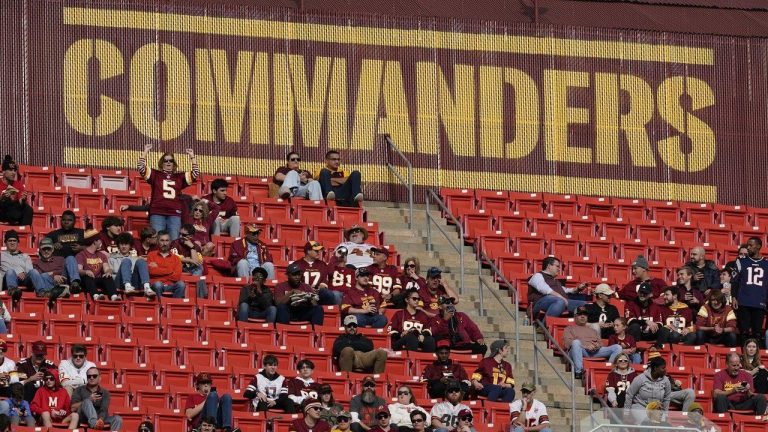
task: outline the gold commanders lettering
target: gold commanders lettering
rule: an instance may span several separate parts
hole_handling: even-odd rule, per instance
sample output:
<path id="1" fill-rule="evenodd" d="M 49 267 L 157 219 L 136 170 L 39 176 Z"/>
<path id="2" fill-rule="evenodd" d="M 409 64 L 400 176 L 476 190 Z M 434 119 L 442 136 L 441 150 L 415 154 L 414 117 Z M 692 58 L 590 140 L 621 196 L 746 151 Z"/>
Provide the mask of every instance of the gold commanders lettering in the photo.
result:
<path id="1" fill-rule="evenodd" d="M 653 168 L 660 163 L 679 172 L 700 172 L 714 164 L 717 139 L 703 111 L 715 105 L 714 91 L 704 80 L 690 76 L 668 76 L 656 85 L 633 74 L 546 69 L 535 76 L 513 67 L 459 64 L 445 66 L 423 60 L 410 65 L 388 60 L 362 59 L 351 65 L 347 58 L 201 49 L 188 53 L 171 44 L 151 42 L 126 53 L 107 39 L 81 39 L 72 43 L 64 53 L 64 114 L 69 126 L 82 135 L 99 137 L 111 135 L 128 123 L 139 133 L 154 140 L 171 140 L 190 130 L 197 141 L 261 145 L 301 141 L 305 147 L 319 147 L 323 142 L 346 143 L 351 150 L 372 150 L 381 134 L 390 134 L 401 150 L 411 153 L 436 154 L 443 138 L 456 156 L 522 159 L 541 147 L 546 161 L 582 164 L 618 165 L 628 159 L 633 166 Z M 572 127 L 592 128 L 593 143 L 572 143 Z M 121 83 L 127 96 L 117 97 L 101 89 L 113 88 Z M 165 68 L 166 86 L 159 92 L 157 66 Z M 660 136 L 650 133 L 649 127 L 663 124 L 666 132 Z M 88 74 L 90 64 L 98 64 L 97 74 Z M 90 94 L 97 93 L 95 108 Z"/>

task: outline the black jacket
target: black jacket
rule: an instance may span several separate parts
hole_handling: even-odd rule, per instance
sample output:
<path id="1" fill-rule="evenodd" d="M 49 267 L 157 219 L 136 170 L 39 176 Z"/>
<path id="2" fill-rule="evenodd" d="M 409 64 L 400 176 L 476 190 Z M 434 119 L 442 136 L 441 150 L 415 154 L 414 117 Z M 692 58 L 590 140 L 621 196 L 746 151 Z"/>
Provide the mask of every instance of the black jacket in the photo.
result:
<path id="1" fill-rule="evenodd" d="M 333 356 L 337 358 L 339 357 L 340 353 L 344 348 L 351 347 L 356 351 L 369 352 L 374 349 L 374 343 L 368 338 L 361 334 L 349 335 L 351 334 L 343 334 L 338 336 L 333 345 Z"/>

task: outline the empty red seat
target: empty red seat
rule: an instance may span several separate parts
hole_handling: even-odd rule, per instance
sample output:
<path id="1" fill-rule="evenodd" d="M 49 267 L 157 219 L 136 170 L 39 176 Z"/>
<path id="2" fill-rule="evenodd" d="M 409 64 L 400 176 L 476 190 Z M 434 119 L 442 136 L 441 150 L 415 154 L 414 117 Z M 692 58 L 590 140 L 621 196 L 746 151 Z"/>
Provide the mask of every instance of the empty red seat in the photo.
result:
<path id="1" fill-rule="evenodd" d="M 544 193 L 542 197 L 548 213 L 564 215 L 578 215 L 578 203 L 575 195 L 564 195 Z"/>
<path id="2" fill-rule="evenodd" d="M 475 193 L 477 201 L 477 206 L 479 209 L 483 209 L 487 211 L 501 211 L 505 212 L 510 210 L 511 202 L 507 191 L 499 191 L 477 190 Z"/>
<path id="3" fill-rule="evenodd" d="M 609 217 L 614 215 L 614 205 L 609 198 L 603 197 L 599 197 L 579 196 L 577 199 L 579 213 L 583 215 L 590 215 L 594 217 L 600 216 L 605 217 Z"/>
<path id="4" fill-rule="evenodd" d="M 142 339 L 139 342 L 143 355 L 143 362 L 150 364 L 179 364 L 179 350 L 175 341 L 163 340 L 162 341 L 151 339 Z"/>
<path id="5" fill-rule="evenodd" d="M 138 364 L 142 361 L 141 356 L 141 349 L 138 345 L 138 341 L 131 339 L 126 339 L 103 337 L 98 339 L 100 342 L 101 360 L 111 362 L 122 364 Z"/>

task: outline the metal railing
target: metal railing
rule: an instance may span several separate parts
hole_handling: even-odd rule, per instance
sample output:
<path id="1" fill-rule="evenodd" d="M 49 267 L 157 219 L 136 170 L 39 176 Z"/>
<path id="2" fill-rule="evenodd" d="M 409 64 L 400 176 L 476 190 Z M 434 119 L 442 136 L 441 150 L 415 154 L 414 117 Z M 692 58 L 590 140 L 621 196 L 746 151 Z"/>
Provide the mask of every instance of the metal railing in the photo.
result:
<path id="1" fill-rule="evenodd" d="M 438 195 L 432 189 L 428 189 L 425 193 L 426 219 L 427 237 L 427 250 L 433 253 L 432 236 L 432 232 L 431 225 L 434 224 L 449 242 L 453 248 L 458 253 L 460 262 L 460 271 L 459 294 L 464 294 L 464 281 L 465 269 L 463 248 L 464 244 L 464 232 L 462 224 L 456 219 Z M 459 233 L 459 237 L 457 241 L 437 223 L 430 213 L 432 200 L 434 201 L 445 216 L 455 224 Z"/>
<path id="2" fill-rule="evenodd" d="M 392 149 L 402 160 L 407 165 L 407 179 L 404 178 L 390 161 L 390 152 L 387 152 L 387 157 L 386 166 L 395 177 L 406 187 L 408 194 L 408 209 L 409 213 L 408 222 L 408 228 L 412 230 L 413 226 L 413 167 L 410 161 L 398 148 L 391 139 L 389 135 L 384 135 L 385 141 L 388 147 Z"/>
<path id="3" fill-rule="evenodd" d="M 534 357 L 534 377 L 535 385 L 540 385 L 540 378 L 538 358 L 540 354 L 557 376 L 569 390 L 571 395 L 571 406 L 572 432 L 576 432 L 576 408 L 575 403 L 576 399 L 575 390 L 575 370 L 574 363 L 567 354 L 567 351 L 563 349 L 552 336 L 542 321 L 537 319 L 533 324 L 534 328 L 533 335 Z M 539 329 L 543 331 L 544 341 L 548 341 L 554 349 L 558 350 L 565 355 L 561 356 L 570 364 L 571 368 L 570 378 L 570 383 L 560 375 L 558 368 L 554 365 L 545 351 L 538 347 L 537 341 Z"/>
<path id="4" fill-rule="evenodd" d="M 520 334 L 519 311 L 519 296 L 516 289 L 504 276 L 494 263 L 487 256 L 484 252 L 479 251 L 478 264 L 478 271 L 480 310 L 480 316 L 485 316 L 483 289 L 486 288 L 492 294 L 507 313 L 515 322 L 514 328 L 515 338 L 515 351 L 514 356 L 516 365 L 519 361 Z M 483 260 L 489 265 L 491 270 L 491 275 L 497 278 L 510 289 L 514 296 L 514 311 L 511 311 L 504 300 L 499 296 L 498 291 L 494 286 L 483 279 L 482 270 Z"/>

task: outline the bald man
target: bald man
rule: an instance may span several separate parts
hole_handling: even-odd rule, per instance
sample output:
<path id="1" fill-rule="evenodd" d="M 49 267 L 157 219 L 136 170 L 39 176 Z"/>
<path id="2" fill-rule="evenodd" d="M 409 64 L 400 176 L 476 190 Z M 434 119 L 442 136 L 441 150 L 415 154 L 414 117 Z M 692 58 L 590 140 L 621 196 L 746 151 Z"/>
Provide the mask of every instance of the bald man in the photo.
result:
<path id="1" fill-rule="evenodd" d="M 691 268 L 693 275 L 691 282 L 692 288 L 697 289 L 702 293 L 706 293 L 712 288 L 722 289 L 719 276 L 719 270 L 716 264 L 712 261 L 706 259 L 706 252 L 703 247 L 698 246 L 691 249 L 689 255 L 690 259 L 686 266 Z"/>

